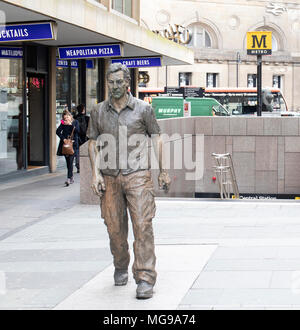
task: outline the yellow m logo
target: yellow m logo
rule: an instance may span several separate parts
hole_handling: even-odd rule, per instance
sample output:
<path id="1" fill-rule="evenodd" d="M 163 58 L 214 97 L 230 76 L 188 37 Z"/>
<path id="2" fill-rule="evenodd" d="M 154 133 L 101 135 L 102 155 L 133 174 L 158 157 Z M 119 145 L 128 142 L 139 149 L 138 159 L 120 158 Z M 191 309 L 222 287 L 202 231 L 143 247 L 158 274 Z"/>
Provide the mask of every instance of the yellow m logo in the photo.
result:
<path id="1" fill-rule="evenodd" d="M 257 35 L 252 35 L 252 41 L 253 41 L 252 45 L 252 49 L 258 48 L 259 49 L 263 48 L 265 49 L 267 48 L 266 41 L 267 36 L 265 35 L 261 35 L 260 40 L 259 40 Z M 254 46 L 257 45 L 257 47 Z"/>

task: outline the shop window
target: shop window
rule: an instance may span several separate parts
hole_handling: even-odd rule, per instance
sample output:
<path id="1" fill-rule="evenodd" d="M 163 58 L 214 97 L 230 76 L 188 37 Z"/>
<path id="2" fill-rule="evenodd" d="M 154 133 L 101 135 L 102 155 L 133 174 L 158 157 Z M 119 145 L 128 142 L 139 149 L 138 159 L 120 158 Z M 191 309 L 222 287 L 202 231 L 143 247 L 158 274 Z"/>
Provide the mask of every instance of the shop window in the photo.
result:
<path id="1" fill-rule="evenodd" d="M 179 85 L 180 87 L 184 86 L 188 86 L 192 84 L 192 73 L 188 72 L 180 72 L 179 75 Z"/>
<path id="2" fill-rule="evenodd" d="M 127 16 L 132 17 L 132 0 L 113 0 L 112 4 L 112 8 L 117 11 Z"/>
<path id="3" fill-rule="evenodd" d="M 190 33 L 190 41 L 188 44 L 188 46 L 196 48 L 211 48 L 212 46 L 212 39 L 208 31 L 202 26 L 198 24 L 193 24 L 188 27 L 188 29 Z"/>
<path id="4" fill-rule="evenodd" d="M 207 73 L 206 78 L 206 87 L 217 87 L 218 81 L 218 73 Z"/>
<path id="5" fill-rule="evenodd" d="M 66 109 L 68 109 L 68 102 L 69 88 L 68 67 L 57 67 L 56 70 L 56 117 L 57 125 L 59 125 L 59 120 L 60 122 L 62 112 Z"/>
<path id="6" fill-rule="evenodd" d="M 281 75 L 273 75 L 273 81 L 272 85 L 275 89 L 276 88 L 282 89 L 283 87 L 283 76 Z"/>
<path id="7" fill-rule="evenodd" d="M 94 60 L 90 62 L 92 64 L 87 66 L 86 73 L 86 110 L 88 114 L 97 103 L 97 89 L 99 85 L 98 72 L 98 61 Z"/>
<path id="8" fill-rule="evenodd" d="M 79 102 L 79 71 L 78 66 L 71 65 L 71 109 L 73 114 L 77 114 L 77 110 L 76 107 L 78 106 Z"/>
<path id="9" fill-rule="evenodd" d="M 23 108 L 22 99 L 23 93 L 23 67 L 21 59 L 2 59 L 0 61 L 0 175 L 9 173 L 16 170 L 20 170 L 24 167 L 23 158 Z"/>
<path id="10" fill-rule="evenodd" d="M 253 88 L 257 87 L 257 74 L 248 74 L 247 77 L 247 87 Z"/>
<path id="11" fill-rule="evenodd" d="M 141 87 L 146 87 L 150 80 L 150 75 L 149 77 L 148 71 L 139 71 L 138 82 L 138 86 Z"/>

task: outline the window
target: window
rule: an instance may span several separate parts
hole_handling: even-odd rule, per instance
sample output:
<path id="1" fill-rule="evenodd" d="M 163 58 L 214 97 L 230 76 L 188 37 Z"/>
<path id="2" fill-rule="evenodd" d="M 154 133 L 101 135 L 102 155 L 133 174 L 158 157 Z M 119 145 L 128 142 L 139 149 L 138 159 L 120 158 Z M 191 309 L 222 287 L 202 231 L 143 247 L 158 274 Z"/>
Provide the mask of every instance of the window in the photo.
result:
<path id="1" fill-rule="evenodd" d="M 191 85 L 192 75 L 192 73 L 186 72 L 183 72 L 179 73 L 179 85 L 180 87 L 184 86 L 188 86 Z"/>
<path id="2" fill-rule="evenodd" d="M 0 174 L 5 174 L 15 170 L 21 170 L 23 167 L 23 114 L 23 88 L 22 90 L 23 82 L 23 63 L 21 59 L 1 59 L 0 60 Z"/>
<path id="3" fill-rule="evenodd" d="M 257 74 L 248 74 L 247 77 L 247 87 L 257 87 Z"/>
<path id="4" fill-rule="evenodd" d="M 272 51 L 275 52 L 273 51 L 278 51 L 278 43 L 276 37 L 275 38 L 274 33 L 272 33 Z"/>
<path id="5" fill-rule="evenodd" d="M 198 24 L 194 24 L 190 26 L 189 25 L 188 29 L 190 33 L 190 41 L 187 46 L 198 48 L 211 48 L 212 46 L 212 41 L 210 35 L 207 30 L 200 25 Z"/>
<path id="6" fill-rule="evenodd" d="M 272 52 L 278 51 L 280 47 L 279 45 L 279 41 L 277 40 L 280 40 L 278 33 L 271 28 L 267 27 L 262 27 L 255 30 L 258 31 L 272 31 Z"/>
<path id="7" fill-rule="evenodd" d="M 132 0 L 113 0 L 112 4 L 112 8 L 117 11 L 127 16 L 132 17 Z"/>
<path id="8" fill-rule="evenodd" d="M 218 75 L 218 73 L 207 73 L 206 80 L 206 87 L 217 87 Z"/>
<path id="9" fill-rule="evenodd" d="M 150 79 L 148 71 L 139 71 L 138 84 L 139 87 L 146 87 L 146 86 Z"/>
<path id="10" fill-rule="evenodd" d="M 273 81 L 272 86 L 275 88 L 279 88 L 279 89 L 283 88 L 283 76 L 279 75 L 273 75 Z"/>
<path id="11" fill-rule="evenodd" d="M 95 60 L 88 62 L 92 64 L 87 66 L 86 73 L 86 110 L 87 114 L 90 113 L 90 112 L 97 103 L 97 89 L 99 85 L 98 65 L 98 61 Z"/>

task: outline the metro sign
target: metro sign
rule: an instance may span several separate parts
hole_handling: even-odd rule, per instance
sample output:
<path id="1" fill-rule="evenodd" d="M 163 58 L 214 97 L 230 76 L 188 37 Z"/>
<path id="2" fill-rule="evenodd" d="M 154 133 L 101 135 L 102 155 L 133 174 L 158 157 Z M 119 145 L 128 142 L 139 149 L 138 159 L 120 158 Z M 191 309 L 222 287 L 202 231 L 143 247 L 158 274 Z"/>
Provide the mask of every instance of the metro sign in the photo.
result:
<path id="1" fill-rule="evenodd" d="M 270 31 L 256 31 L 252 32 L 247 32 L 247 54 L 250 55 L 271 55 L 272 53 L 272 32 Z"/>

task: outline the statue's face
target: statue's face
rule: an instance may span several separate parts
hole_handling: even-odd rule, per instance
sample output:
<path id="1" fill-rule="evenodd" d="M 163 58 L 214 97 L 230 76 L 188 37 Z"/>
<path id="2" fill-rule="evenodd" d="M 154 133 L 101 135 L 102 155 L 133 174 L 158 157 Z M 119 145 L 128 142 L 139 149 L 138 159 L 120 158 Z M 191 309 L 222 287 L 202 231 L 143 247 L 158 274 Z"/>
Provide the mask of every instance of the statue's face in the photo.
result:
<path id="1" fill-rule="evenodd" d="M 119 99 L 123 97 L 127 92 L 129 86 L 129 82 L 124 78 L 124 72 L 122 71 L 119 71 L 109 74 L 108 79 L 108 87 L 110 95 L 115 99 Z"/>

